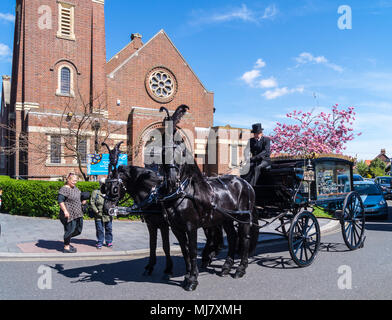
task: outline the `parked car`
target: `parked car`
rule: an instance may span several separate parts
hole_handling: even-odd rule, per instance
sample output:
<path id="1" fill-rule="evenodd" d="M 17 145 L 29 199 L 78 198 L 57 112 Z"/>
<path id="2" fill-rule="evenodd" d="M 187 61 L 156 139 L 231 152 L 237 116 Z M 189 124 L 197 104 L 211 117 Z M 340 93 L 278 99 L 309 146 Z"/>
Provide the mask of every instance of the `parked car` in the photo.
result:
<path id="1" fill-rule="evenodd" d="M 354 190 L 359 193 L 361 197 L 364 204 L 365 210 L 365 217 L 378 217 L 384 219 L 388 219 L 388 206 L 384 196 L 384 193 L 380 186 L 374 182 L 368 181 L 358 181 L 354 183 Z"/>
<path id="2" fill-rule="evenodd" d="M 381 177 L 377 177 L 375 180 L 375 181 L 383 190 L 387 192 L 388 193 L 384 196 L 387 200 L 391 200 L 392 198 L 392 177 L 388 176 L 385 176 Z"/>
<path id="3" fill-rule="evenodd" d="M 354 174 L 353 176 L 354 182 L 359 181 L 364 181 L 365 180 L 362 176 L 358 174 Z"/>

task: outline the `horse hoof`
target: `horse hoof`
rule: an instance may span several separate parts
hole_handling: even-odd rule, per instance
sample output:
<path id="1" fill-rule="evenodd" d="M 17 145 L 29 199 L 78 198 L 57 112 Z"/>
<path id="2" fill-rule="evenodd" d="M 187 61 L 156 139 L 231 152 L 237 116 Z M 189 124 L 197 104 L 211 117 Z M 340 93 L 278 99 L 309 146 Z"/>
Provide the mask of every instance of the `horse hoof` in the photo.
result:
<path id="1" fill-rule="evenodd" d="M 227 277 L 229 275 L 230 271 L 229 269 L 223 269 L 221 272 L 220 276 L 223 277 Z"/>
<path id="2" fill-rule="evenodd" d="M 234 276 L 234 279 L 240 279 L 244 277 L 246 273 L 246 272 L 241 270 L 237 270 Z"/>
<path id="3" fill-rule="evenodd" d="M 211 261 L 205 261 L 203 262 L 202 263 L 200 268 L 202 271 L 206 271 L 209 269 L 207 268 L 211 266 Z"/>
<path id="4" fill-rule="evenodd" d="M 198 286 L 198 282 L 196 281 L 192 282 L 188 282 L 188 284 L 184 287 L 185 291 L 191 292 L 196 290 L 197 286 Z"/>

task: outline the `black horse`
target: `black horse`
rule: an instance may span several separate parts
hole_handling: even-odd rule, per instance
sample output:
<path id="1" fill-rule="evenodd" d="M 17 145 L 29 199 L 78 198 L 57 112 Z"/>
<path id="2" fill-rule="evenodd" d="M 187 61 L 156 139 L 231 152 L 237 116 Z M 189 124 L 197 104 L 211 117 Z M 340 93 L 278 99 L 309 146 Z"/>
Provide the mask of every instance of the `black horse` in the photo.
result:
<path id="1" fill-rule="evenodd" d="M 183 285 L 186 291 L 194 291 L 198 285 L 197 248 L 197 230 L 202 227 L 207 228 L 215 226 L 223 226 L 228 238 L 229 250 L 227 259 L 222 268 L 222 276 L 228 275 L 234 263 L 238 237 L 241 250 L 241 262 L 235 273 L 235 278 L 240 278 L 245 275 L 248 264 L 249 253 L 255 249 L 259 233 L 257 214 L 254 207 L 255 201 L 255 192 L 248 182 L 236 176 L 228 176 L 206 179 L 195 162 L 193 157 L 183 145 L 174 141 L 181 141 L 176 135 L 178 124 L 189 108 L 183 105 L 178 108 L 172 117 L 165 108 L 161 108 L 161 112 L 166 110 L 167 116 L 164 121 L 166 129 L 164 140 L 162 172 L 165 180 L 160 192 L 167 196 L 161 198 L 167 213 L 173 232 L 179 241 L 184 258 L 187 272 Z M 233 212 L 237 213 L 235 219 L 239 222 L 238 233 L 234 226 Z M 167 137 L 168 133 L 171 137 Z"/>
<path id="2" fill-rule="evenodd" d="M 120 166 L 117 171 L 117 178 L 108 180 L 106 184 L 107 192 L 107 198 L 105 202 L 105 208 L 106 212 L 113 208 L 128 194 L 133 198 L 136 204 L 133 209 L 143 209 L 142 216 L 147 225 L 150 238 L 150 253 L 149 262 L 145 269 L 144 275 L 148 276 L 152 275 L 157 260 L 156 256 L 157 242 L 157 231 L 160 230 L 162 238 L 163 248 L 166 258 L 165 280 L 172 276 L 173 264 L 170 254 L 170 248 L 169 235 L 170 227 L 167 219 L 162 212 L 162 206 L 156 203 L 150 203 L 148 200 L 154 188 L 158 186 L 161 181 L 161 177 L 154 171 L 144 168 L 133 166 Z M 207 243 L 203 253 L 203 266 L 206 267 L 211 263 L 213 258 L 217 255 L 223 246 L 223 234 L 221 228 L 215 228 L 205 231 L 207 239 Z"/>

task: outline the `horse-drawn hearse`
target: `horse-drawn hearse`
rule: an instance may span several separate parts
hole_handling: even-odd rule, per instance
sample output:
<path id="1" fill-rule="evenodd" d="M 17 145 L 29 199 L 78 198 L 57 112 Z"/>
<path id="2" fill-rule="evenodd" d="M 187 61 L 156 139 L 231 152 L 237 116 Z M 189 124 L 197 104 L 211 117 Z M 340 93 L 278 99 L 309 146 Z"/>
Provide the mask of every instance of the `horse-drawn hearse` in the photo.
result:
<path id="1" fill-rule="evenodd" d="M 274 158 L 270 167 L 265 169 L 255 187 L 240 177 L 231 175 L 206 178 L 194 162 L 193 155 L 174 139 L 180 120 L 189 108 L 181 105 L 172 116 L 167 109 L 161 108 L 167 115 L 164 120 L 165 127 L 172 128 L 169 134 L 173 137 L 163 139 L 162 158 L 163 162 L 159 174 L 151 170 L 134 166 L 122 167 L 111 172 L 106 183 L 106 195 L 105 208 L 112 216 L 138 214 L 144 217 L 149 229 L 151 253 L 149 264 L 146 268 L 147 274 L 151 274 L 155 263 L 156 229 L 161 229 L 167 261 L 165 273 L 170 277 L 173 267 L 170 257 L 170 248 L 168 244 L 169 226 L 179 242 L 184 257 L 186 272 L 183 287 L 189 291 L 195 290 L 198 284 L 197 247 L 197 230 L 203 228 L 208 239 L 202 255 L 202 267 L 207 267 L 222 248 L 223 236 L 222 228 L 227 235 L 228 249 L 227 259 L 222 267 L 221 276 L 228 275 L 235 263 L 236 254 L 240 255 L 240 262 L 234 275 L 235 279 L 245 276 L 249 256 L 255 250 L 261 230 L 275 222 L 280 221 L 277 233 L 288 239 L 290 253 L 293 260 L 299 267 L 306 267 L 313 263 L 319 251 L 321 234 L 318 220 L 313 213 L 316 207 L 330 213 L 333 219 L 340 220 L 344 241 L 350 250 L 355 250 L 363 246 L 365 238 L 365 223 L 364 208 L 360 195 L 353 190 L 353 160 L 344 156 L 328 155 L 313 155 L 309 157 L 284 157 Z M 119 208 L 118 203 L 128 193 L 135 201 L 133 208 Z"/>
<path id="2" fill-rule="evenodd" d="M 365 223 L 364 206 L 360 195 L 354 191 L 353 182 L 353 170 L 354 160 L 348 157 L 337 155 L 313 155 L 309 157 L 279 157 L 273 158 L 271 167 L 266 170 L 255 187 L 256 203 L 260 219 L 264 223 L 261 228 L 266 227 L 279 219 L 280 224 L 276 231 L 288 239 L 290 253 L 293 260 L 299 267 L 305 267 L 312 264 L 319 250 L 321 233 L 318 220 L 313 213 L 316 209 L 320 209 L 330 215 L 331 219 L 335 219 L 340 221 L 343 238 L 349 250 L 355 250 L 364 246 L 365 234 Z M 272 221 L 264 219 L 273 217 Z"/>

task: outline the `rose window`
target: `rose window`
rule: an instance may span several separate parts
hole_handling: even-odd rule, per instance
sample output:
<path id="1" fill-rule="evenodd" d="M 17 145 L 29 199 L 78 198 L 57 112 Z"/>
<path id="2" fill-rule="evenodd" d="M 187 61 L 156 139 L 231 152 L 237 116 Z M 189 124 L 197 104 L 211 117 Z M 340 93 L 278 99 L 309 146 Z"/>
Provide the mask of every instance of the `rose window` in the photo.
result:
<path id="1" fill-rule="evenodd" d="M 149 72 L 146 78 L 146 88 L 150 96 L 155 100 L 159 102 L 165 103 L 169 102 L 174 99 L 174 97 L 177 91 L 177 84 L 176 79 L 172 72 L 167 69 L 163 67 L 157 67 Z"/>
<path id="2" fill-rule="evenodd" d="M 174 92 L 174 84 L 172 79 L 169 74 L 166 73 L 162 71 L 157 71 L 150 76 L 150 88 L 153 93 L 159 98 L 165 98 L 163 99 L 170 97 Z"/>

